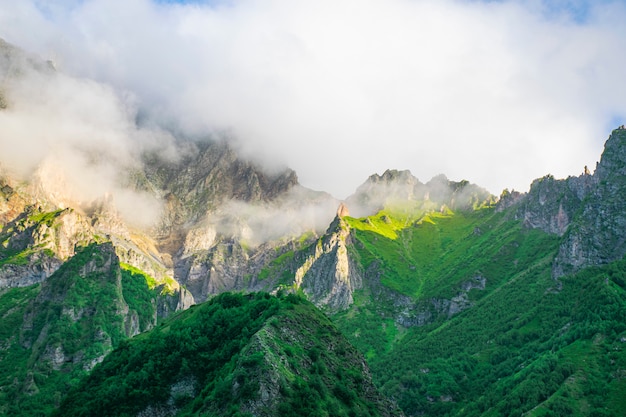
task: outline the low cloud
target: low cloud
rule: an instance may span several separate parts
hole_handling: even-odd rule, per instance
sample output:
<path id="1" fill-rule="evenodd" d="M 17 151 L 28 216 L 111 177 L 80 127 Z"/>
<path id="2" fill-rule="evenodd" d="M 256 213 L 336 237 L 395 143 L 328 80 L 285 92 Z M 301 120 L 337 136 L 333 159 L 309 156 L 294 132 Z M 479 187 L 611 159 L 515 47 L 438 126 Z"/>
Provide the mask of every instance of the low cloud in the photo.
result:
<path id="1" fill-rule="evenodd" d="M 294 238 L 312 231 L 318 233 L 324 232 L 336 214 L 339 202 L 326 193 L 315 193 L 301 187 L 294 187 L 271 203 L 249 203 L 233 200 L 227 203 L 208 219 L 212 228 L 220 234 L 230 237 L 235 237 L 244 241 L 253 246 L 266 242 L 279 240 L 285 238 Z"/>
<path id="2" fill-rule="evenodd" d="M 113 107 L 67 96 L 65 103 L 88 119 L 92 113 L 109 126 L 107 136 L 83 126 L 69 129 L 68 136 L 99 138 L 99 142 L 125 147 L 126 140 L 135 141 L 132 112 L 139 111 L 145 124 L 164 124 L 194 134 L 227 130 L 233 132 L 247 153 L 274 165 L 285 164 L 296 170 L 303 185 L 345 198 L 372 173 L 390 168 L 409 169 L 422 181 L 442 172 L 454 180 L 467 179 L 497 194 L 504 188 L 526 190 L 533 179 L 551 173 L 558 177 L 579 174 L 585 165 L 593 167 L 611 128 L 626 121 L 626 84 L 622 81 L 626 68 L 625 8 L 622 2 L 476 1 L 430 0 L 303 1 L 283 0 L 177 4 L 148 1 L 99 0 L 68 2 L 42 2 L 0 0 L 0 37 L 53 61 L 62 72 L 97 81 L 97 97 L 114 96 Z M 0 147 L 28 161 L 28 145 L 9 143 L 3 131 Z M 31 122 L 25 119 L 13 122 L 14 135 L 31 139 L 32 135 L 18 130 Z"/>
<path id="3" fill-rule="evenodd" d="M 6 107 L 0 111 L 0 153 L 3 168 L 12 175 L 22 179 L 34 180 L 41 192 L 58 205 L 84 207 L 106 196 L 114 196 L 113 203 L 123 217 L 134 225 L 148 227 L 159 217 L 160 203 L 148 194 L 132 191 L 124 185 L 130 172 L 137 167 L 139 153 L 144 149 L 171 141 L 164 131 L 138 128 L 135 124 L 136 109 L 132 95 L 124 96 L 110 86 L 87 79 L 74 78 L 55 71 L 51 64 L 33 58 L 2 44 L 3 59 L 0 65 L 3 70 L 2 97 Z"/>

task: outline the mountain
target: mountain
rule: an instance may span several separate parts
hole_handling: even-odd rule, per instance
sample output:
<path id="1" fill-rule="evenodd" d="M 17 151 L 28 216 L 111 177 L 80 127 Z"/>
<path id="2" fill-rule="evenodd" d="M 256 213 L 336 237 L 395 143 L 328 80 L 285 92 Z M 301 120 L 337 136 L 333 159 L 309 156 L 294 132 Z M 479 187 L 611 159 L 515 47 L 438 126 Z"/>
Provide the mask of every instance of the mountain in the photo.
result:
<path id="1" fill-rule="evenodd" d="M 452 211 L 450 198 L 455 192 L 455 183 L 448 183 L 440 201 L 432 201 L 420 183 L 407 173 L 390 172 L 369 179 L 361 189 L 375 189 L 386 176 L 390 192 L 379 195 L 395 197 L 369 206 L 380 211 L 366 217 L 350 218 L 351 206 L 343 207 L 324 237 L 293 259 L 301 259 L 300 273 L 295 276 L 294 285 L 329 314 L 352 343 L 367 356 L 377 385 L 389 396 L 396 399 L 406 415 L 623 415 L 624 388 L 621 375 L 626 371 L 623 347 L 626 336 L 623 320 L 626 302 L 622 219 L 626 189 L 621 179 L 626 155 L 626 129 L 613 130 L 595 172 L 558 180 L 549 175 L 533 182 L 527 194 L 504 192 L 496 204 L 491 197 L 465 201 Z"/>
<path id="2" fill-rule="evenodd" d="M 225 293 L 205 303 L 191 308 L 172 317 L 153 330 L 123 343 L 68 395 L 53 416 L 155 415 L 164 416 L 191 415 L 220 416 L 234 415 L 280 416 L 323 415 L 400 416 L 401 412 L 377 393 L 364 360 L 324 315 L 311 304 L 293 295 L 274 297 L 266 293 L 244 295 Z"/>
<path id="3" fill-rule="evenodd" d="M 625 393 L 626 225 L 626 129 L 613 130 L 595 170 L 559 180 L 549 174 L 532 182 L 528 194 L 505 190 L 498 198 L 477 185 L 439 175 L 424 183 L 407 171 L 391 170 L 371 175 L 345 202 L 298 185 L 297 174 L 288 168 L 270 169 L 239 154 L 231 138 L 216 134 L 190 139 L 178 131 L 142 126 L 140 117 L 120 130 L 154 138 L 157 143 L 117 144 L 116 153 L 88 141 L 58 141 L 58 149 L 43 156 L 28 172 L 14 172 L 8 165 L 20 152 L 4 157 L 0 170 L 0 414 L 21 416 L 44 415 L 287 415 L 397 415 L 396 403 L 406 416 L 448 416 L 553 415 L 596 416 L 623 415 Z M 29 107 L 15 85 L 26 87 L 31 79 L 42 92 L 49 85 L 77 83 L 87 91 L 94 86 L 59 74 L 54 67 L 3 42 L 0 46 L 0 70 L 4 75 L 0 103 L 1 116 L 11 117 Z"/>
<path id="4" fill-rule="evenodd" d="M 0 412 L 4 415 L 40 415 L 56 407 L 68 388 L 75 385 L 81 376 L 85 375 L 122 341 L 156 325 L 159 310 L 173 310 L 178 302 L 173 290 L 164 286 L 149 285 L 145 276 L 127 265 L 121 264 L 110 241 L 90 244 L 77 250 L 75 254 L 46 279 L 34 285 L 5 289 L 0 294 L 0 310 L 3 319 L 0 323 L 3 356 L 0 361 L 1 377 Z"/>
<path id="5" fill-rule="evenodd" d="M 276 285 L 276 281 L 256 279 L 257 274 L 276 254 L 281 255 L 300 247 L 301 236 L 307 232 L 315 236 L 321 225 L 329 221 L 338 202 L 327 193 L 313 191 L 299 185 L 295 172 L 288 169 L 269 174 L 260 167 L 239 157 L 227 141 L 183 141 L 178 145 L 183 156 L 174 162 L 164 160 L 157 154 L 144 155 L 143 172 L 134 174 L 137 188 L 152 192 L 165 201 L 165 209 L 154 234 L 160 250 L 173 268 L 173 277 L 188 289 L 197 301 L 203 301 L 212 295 L 231 290 L 272 290 Z"/>

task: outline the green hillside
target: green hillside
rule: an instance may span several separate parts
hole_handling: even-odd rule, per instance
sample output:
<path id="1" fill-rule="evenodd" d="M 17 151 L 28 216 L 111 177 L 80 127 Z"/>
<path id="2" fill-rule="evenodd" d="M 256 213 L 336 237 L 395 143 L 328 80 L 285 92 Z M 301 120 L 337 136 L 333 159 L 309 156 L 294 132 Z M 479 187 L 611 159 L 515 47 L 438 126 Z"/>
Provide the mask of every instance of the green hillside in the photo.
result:
<path id="1" fill-rule="evenodd" d="M 0 358 L 0 415 L 15 416 L 34 416 L 45 415 L 59 404 L 68 389 L 76 385 L 82 377 L 112 349 L 129 336 L 148 329 L 156 323 L 156 290 L 150 290 L 144 276 L 122 269 L 112 247 L 109 243 L 91 245 L 82 249 L 43 283 L 23 288 L 6 289 L 0 295 L 0 336 L 2 351 Z"/>
<path id="2" fill-rule="evenodd" d="M 261 416 L 371 416 L 400 414 L 374 390 L 364 360 L 326 318 L 313 305 L 294 295 L 275 297 L 262 293 L 248 295 L 225 293 L 207 302 L 175 315 L 153 330 L 124 342 L 70 393 L 54 416 L 124 416 L 129 415 L 224 416 Z"/>
<path id="3" fill-rule="evenodd" d="M 557 282 L 553 281 L 546 272 L 516 277 L 466 311 L 444 323 L 407 330 L 405 336 L 388 351 L 371 360 L 373 372 L 384 393 L 399 399 L 399 404 L 407 414 L 478 416 L 525 415 L 536 416 L 551 415 L 610 416 L 623 415 L 626 363 L 625 345 L 626 339 L 626 293 L 623 287 L 626 268 L 626 263 L 619 262 L 609 266 L 585 271 Z"/>
<path id="4" fill-rule="evenodd" d="M 461 282 L 479 275 L 486 277 L 489 288 L 493 288 L 516 274 L 543 263 L 554 254 L 559 239 L 540 231 L 522 228 L 520 222 L 507 220 L 504 213 L 498 213 L 492 208 L 485 208 L 474 211 L 454 213 L 447 209 L 440 212 L 418 213 L 410 215 L 405 212 L 397 213 L 393 210 L 384 210 L 373 216 L 362 219 L 347 218 L 347 223 L 353 230 L 357 242 L 354 246 L 356 255 L 366 270 L 374 264 L 382 272 L 381 281 L 383 285 L 413 298 L 424 299 L 431 297 L 450 297 L 455 295 Z"/>
<path id="5" fill-rule="evenodd" d="M 426 215 L 386 210 L 365 219 L 346 218 L 352 230 L 353 243 L 350 249 L 363 268 L 367 284 L 355 292 L 355 304 L 349 309 L 334 316 L 339 328 L 368 358 L 375 380 L 384 394 L 395 399 L 407 415 L 449 416 L 549 416 L 558 415 L 595 416 L 624 415 L 626 355 L 623 351 L 626 346 L 626 261 L 621 261 L 602 267 L 588 268 L 573 276 L 553 280 L 551 268 L 560 240 L 558 236 L 526 228 L 508 213 L 498 213 L 492 207 L 468 212 L 445 211 Z M 394 302 L 394 292 L 397 300 L 410 298 L 410 308 L 431 313 L 421 326 L 400 326 L 406 305 Z M 463 294 L 463 308 L 454 312 L 440 308 L 443 300 L 453 300 Z M 484 278 L 484 285 L 467 286 L 474 276 Z M 381 284 L 392 292 L 376 290 Z"/>

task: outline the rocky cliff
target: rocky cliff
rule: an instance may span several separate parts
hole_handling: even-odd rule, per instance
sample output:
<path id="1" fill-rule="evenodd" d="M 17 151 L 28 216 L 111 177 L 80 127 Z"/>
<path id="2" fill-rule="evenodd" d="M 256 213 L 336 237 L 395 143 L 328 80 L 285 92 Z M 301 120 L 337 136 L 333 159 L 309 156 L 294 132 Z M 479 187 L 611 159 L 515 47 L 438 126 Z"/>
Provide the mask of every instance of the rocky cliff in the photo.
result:
<path id="1" fill-rule="evenodd" d="M 553 276 L 558 277 L 562 275 L 578 271 L 585 267 L 604 264 L 623 258 L 626 253 L 626 180 L 626 130 L 620 128 L 613 131 L 607 141 L 600 161 L 590 182 L 594 185 L 585 195 L 570 226 L 565 234 L 553 267 Z"/>
<path id="2" fill-rule="evenodd" d="M 508 211 L 516 220 L 521 220 L 526 227 L 541 230 L 562 237 L 562 241 L 553 263 L 553 276 L 557 278 L 567 274 L 574 273 L 589 266 L 606 264 L 622 258 L 626 253 L 626 236 L 623 231 L 626 224 L 624 197 L 626 193 L 625 171 L 626 155 L 626 129 L 618 128 L 609 136 L 600 160 L 593 175 L 586 167 L 580 176 L 559 180 L 549 175 L 532 182 L 529 193 L 514 196 L 506 193 L 498 204 L 500 211 Z"/>
<path id="3" fill-rule="evenodd" d="M 333 310 L 340 310 L 345 309 L 353 303 L 353 292 L 362 287 L 362 274 L 361 267 L 352 257 L 349 252 L 349 248 L 352 243 L 350 235 L 350 229 L 343 219 L 347 212 L 346 206 L 342 204 L 339 208 L 337 215 L 325 234 L 315 244 L 310 246 L 308 250 L 299 254 L 300 264 L 295 273 L 293 285 L 295 289 L 303 291 L 311 301 L 320 307 L 324 307 Z"/>

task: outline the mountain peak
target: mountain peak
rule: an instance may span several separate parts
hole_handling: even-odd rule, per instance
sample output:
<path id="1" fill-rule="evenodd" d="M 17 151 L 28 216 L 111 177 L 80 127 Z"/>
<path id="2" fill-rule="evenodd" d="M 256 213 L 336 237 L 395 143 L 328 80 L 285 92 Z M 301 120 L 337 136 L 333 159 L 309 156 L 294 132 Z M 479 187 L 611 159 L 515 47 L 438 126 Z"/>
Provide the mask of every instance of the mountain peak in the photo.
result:
<path id="1" fill-rule="evenodd" d="M 374 174 L 369 177 L 367 182 L 374 183 L 385 183 L 389 184 L 394 183 L 416 184 L 420 181 L 408 170 L 386 169 L 382 175 Z"/>
<path id="2" fill-rule="evenodd" d="M 626 175 L 626 130 L 623 125 L 613 130 L 606 142 L 600 161 L 597 165 L 595 174 L 599 181 L 607 180 L 610 177 Z"/>

